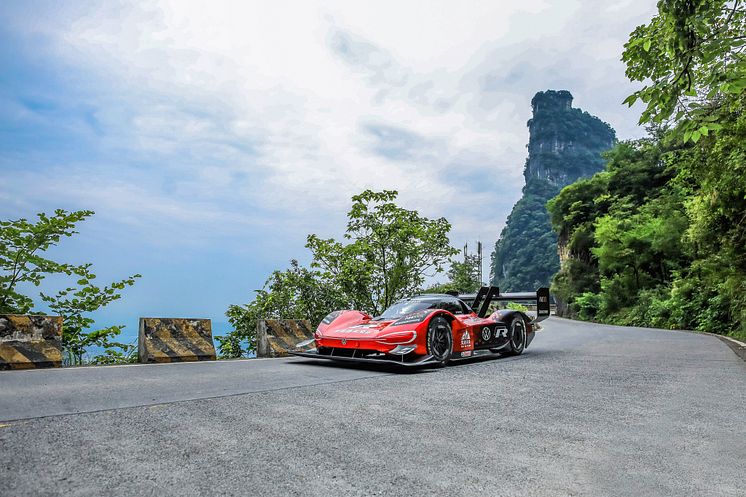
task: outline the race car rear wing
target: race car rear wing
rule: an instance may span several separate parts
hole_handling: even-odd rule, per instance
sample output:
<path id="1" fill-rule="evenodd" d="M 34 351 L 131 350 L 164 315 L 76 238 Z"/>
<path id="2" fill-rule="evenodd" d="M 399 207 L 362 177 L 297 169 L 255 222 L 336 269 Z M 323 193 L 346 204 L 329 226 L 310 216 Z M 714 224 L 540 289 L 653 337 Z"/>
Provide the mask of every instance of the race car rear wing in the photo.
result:
<path id="1" fill-rule="evenodd" d="M 536 292 L 500 293 L 498 287 L 492 286 L 484 286 L 475 294 L 462 294 L 457 296 L 471 306 L 477 313 L 481 317 L 485 317 L 492 302 L 497 301 L 531 302 L 536 304 L 536 317 L 534 321 L 538 322 L 543 320 L 550 316 L 550 300 L 549 289 L 545 287 L 539 288 Z"/>

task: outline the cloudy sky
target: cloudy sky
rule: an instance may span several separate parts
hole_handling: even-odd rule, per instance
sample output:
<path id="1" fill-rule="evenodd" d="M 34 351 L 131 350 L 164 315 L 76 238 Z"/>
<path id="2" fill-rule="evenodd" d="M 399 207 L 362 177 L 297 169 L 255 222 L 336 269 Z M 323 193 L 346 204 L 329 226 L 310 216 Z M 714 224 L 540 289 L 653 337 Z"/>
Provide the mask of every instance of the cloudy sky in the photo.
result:
<path id="1" fill-rule="evenodd" d="M 642 136 L 637 124 L 638 110 L 620 105 L 632 89 L 619 58 L 628 33 L 654 15 L 655 1 L 463 1 L 258 1 L 46 2 L 10 0 L 0 3 L 0 218 L 28 217 L 56 208 L 96 210 L 96 215 L 80 226 L 80 235 L 54 250 L 57 257 L 72 262 L 93 262 L 102 281 L 140 272 L 144 277 L 101 317 L 104 322 L 125 322 L 133 334 L 140 315 L 211 317 L 219 323 L 228 304 L 247 302 L 272 269 L 285 268 L 290 258 L 309 260 L 304 245 L 308 232 L 330 237 L 342 234 L 350 196 L 367 188 L 400 190 L 401 204 L 430 217 L 446 216 L 453 224 L 452 241 L 456 247 L 480 239 L 491 248 L 521 190 L 531 96 L 542 89 L 569 89 L 577 105 L 611 124 L 622 139 Z"/>

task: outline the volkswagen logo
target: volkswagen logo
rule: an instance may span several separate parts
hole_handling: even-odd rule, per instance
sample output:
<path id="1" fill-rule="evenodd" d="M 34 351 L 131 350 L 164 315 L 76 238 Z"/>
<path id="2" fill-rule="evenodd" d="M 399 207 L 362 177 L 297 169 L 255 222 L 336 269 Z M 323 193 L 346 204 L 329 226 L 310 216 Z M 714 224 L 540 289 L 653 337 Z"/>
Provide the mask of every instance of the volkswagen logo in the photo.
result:
<path id="1" fill-rule="evenodd" d="M 489 327 L 484 327 L 481 332 L 482 337 L 484 341 L 489 341 L 491 335 L 491 331 Z"/>
<path id="2" fill-rule="evenodd" d="M 342 340 L 341 338 L 341 343 L 342 345 L 346 345 L 347 341 L 344 337 Z"/>

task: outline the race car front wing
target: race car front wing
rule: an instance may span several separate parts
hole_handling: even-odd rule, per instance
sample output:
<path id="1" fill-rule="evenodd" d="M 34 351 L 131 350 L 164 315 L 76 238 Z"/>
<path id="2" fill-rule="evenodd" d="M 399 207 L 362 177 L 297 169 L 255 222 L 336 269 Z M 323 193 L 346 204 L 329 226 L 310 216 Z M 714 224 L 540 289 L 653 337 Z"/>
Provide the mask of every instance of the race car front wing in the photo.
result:
<path id="1" fill-rule="evenodd" d="M 288 353 L 294 356 L 316 359 L 321 359 L 348 363 L 392 365 L 406 367 L 433 367 L 442 365 L 442 363 L 436 360 L 430 355 L 417 357 L 413 359 L 405 359 L 404 355 L 399 359 L 394 359 L 391 355 L 381 354 L 375 357 L 358 355 L 358 356 L 326 354 L 320 354 L 315 348 L 307 351 L 288 351 Z M 450 357 L 449 361 L 458 361 L 470 359 L 493 357 L 501 356 L 500 352 L 494 352 L 487 350 L 472 350 L 474 351 L 456 352 Z"/>
<path id="2" fill-rule="evenodd" d="M 357 355 L 359 356 L 343 355 L 339 354 L 335 355 L 333 350 L 328 354 L 320 354 L 315 348 L 307 351 L 288 351 L 289 354 L 296 356 L 317 359 L 321 359 L 341 362 L 365 364 L 378 364 L 393 365 L 407 367 L 417 367 L 436 366 L 440 364 L 438 361 L 434 360 L 432 356 L 422 356 L 415 359 L 406 360 L 402 355 L 400 359 L 396 359 L 388 355 L 384 354 L 373 356 Z"/>

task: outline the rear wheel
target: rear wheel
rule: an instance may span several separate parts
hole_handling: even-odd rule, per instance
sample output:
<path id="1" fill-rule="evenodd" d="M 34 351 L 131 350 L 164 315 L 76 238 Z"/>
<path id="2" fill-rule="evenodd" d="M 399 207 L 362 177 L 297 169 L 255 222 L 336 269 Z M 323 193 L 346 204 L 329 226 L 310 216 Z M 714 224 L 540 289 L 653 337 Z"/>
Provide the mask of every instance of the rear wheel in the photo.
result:
<path id="1" fill-rule="evenodd" d="M 512 319 L 508 324 L 509 332 L 509 342 L 506 348 L 506 355 L 520 355 L 524 351 L 526 343 L 526 334 L 527 327 L 524 318 L 520 315 L 514 315 Z"/>
<path id="2" fill-rule="evenodd" d="M 427 335 L 427 352 L 437 361 L 444 365 L 448 362 L 452 354 L 453 342 L 453 338 L 450 324 L 444 317 L 435 317 L 429 323 Z"/>

